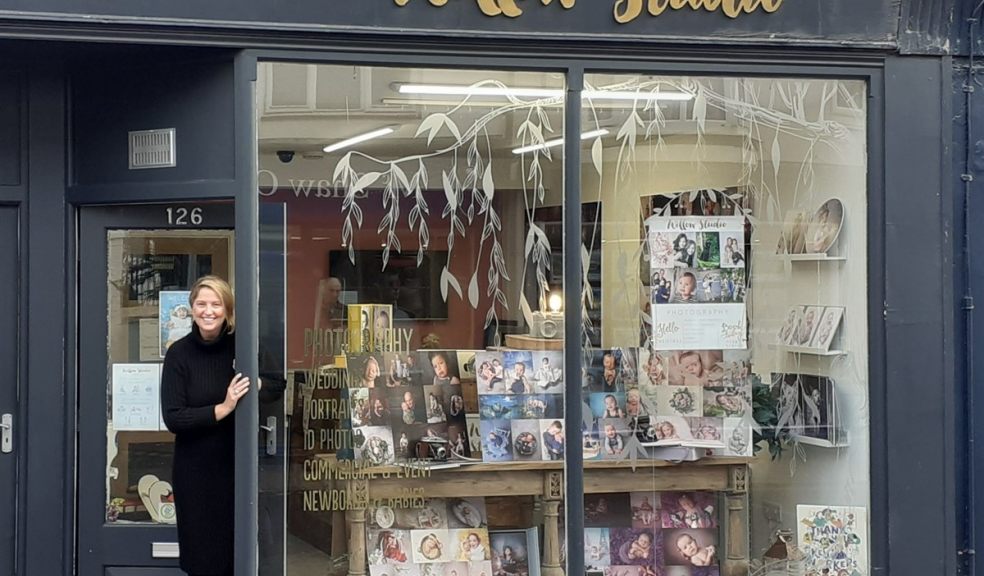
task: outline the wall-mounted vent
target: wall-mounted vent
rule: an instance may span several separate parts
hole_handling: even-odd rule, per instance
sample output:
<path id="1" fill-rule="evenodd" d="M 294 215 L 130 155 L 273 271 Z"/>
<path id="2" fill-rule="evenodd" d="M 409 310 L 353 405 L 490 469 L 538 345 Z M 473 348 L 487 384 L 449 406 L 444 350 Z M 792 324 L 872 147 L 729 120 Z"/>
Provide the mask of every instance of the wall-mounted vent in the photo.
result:
<path id="1" fill-rule="evenodd" d="M 129 132 L 129 166 L 131 170 L 140 169 L 176 167 L 176 153 L 175 128 L 161 129 Z"/>

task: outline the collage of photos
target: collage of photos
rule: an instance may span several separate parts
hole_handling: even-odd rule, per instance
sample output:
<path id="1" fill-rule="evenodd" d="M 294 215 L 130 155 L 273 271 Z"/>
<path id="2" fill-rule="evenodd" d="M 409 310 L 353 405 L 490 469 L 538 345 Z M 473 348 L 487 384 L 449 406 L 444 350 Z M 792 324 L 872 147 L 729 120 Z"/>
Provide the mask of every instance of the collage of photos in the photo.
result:
<path id="1" fill-rule="evenodd" d="M 371 510 L 367 527 L 367 557 L 371 576 L 494 576 L 492 565 L 494 546 L 489 532 L 485 502 L 483 498 L 429 499 L 419 508 L 398 508 L 383 506 Z"/>
<path id="2" fill-rule="evenodd" d="M 786 214 L 777 247 L 777 254 L 827 254 L 835 246 L 843 227 L 845 212 L 842 202 L 838 199 L 832 198 L 821 204 L 815 211 L 811 212 L 804 210 L 792 210 Z"/>
<path id="3" fill-rule="evenodd" d="M 778 418 L 776 429 L 777 434 L 784 432 L 802 442 L 822 446 L 840 446 L 847 440 L 839 422 L 834 381 L 828 377 L 800 374 L 773 374 L 772 396 L 776 407 Z"/>
<path id="4" fill-rule="evenodd" d="M 719 572 L 719 546 L 718 495 L 708 492 L 632 492 L 634 493 L 585 494 L 585 519 L 584 558 L 587 573 L 609 576 L 661 576 L 668 575 L 691 576 L 717 576 Z"/>
<path id="5" fill-rule="evenodd" d="M 776 343 L 781 346 L 804 348 L 823 353 L 828 352 L 841 324 L 844 313 L 844 307 L 796 305 L 788 308 L 782 324 L 777 334 Z"/>
<path id="6" fill-rule="evenodd" d="M 356 460 L 372 465 L 384 465 L 416 459 L 432 459 L 431 446 L 445 446 L 448 460 L 471 458 L 463 383 L 474 385 L 475 351 L 446 351 L 436 350 L 407 353 L 388 352 L 350 355 L 347 359 L 349 384 L 349 407 Z"/>
<path id="7" fill-rule="evenodd" d="M 745 220 L 742 216 L 653 216 L 646 220 L 647 239 L 650 268 L 645 277 L 649 283 L 646 297 L 651 313 L 651 344 L 656 350 L 670 350 L 686 348 L 723 348 L 740 349 L 745 347 L 747 337 L 743 328 L 746 324 L 745 303 L 747 295 Z M 691 305 L 685 308 L 674 306 Z"/>
<path id="8" fill-rule="evenodd" d="M 751 429 L 748 418 L 751 403 L 750 360 L 748 351 L 722 350 L 651 351 L 645 348 L 630 348 L 594 351 L 586 367 L 582 387 L 586 409 L 591 411 L 592 427 L 583 429 L 583 453 L 585 459 L 622 459 L 633 435 L 640 439 L 644 447 L 681 446 L 712 449 L 715 454 L 731 456 L 751 456 Z"/>
<path id="9" fill-rule="evenodd" d="M 513 351 L 480 352 L 475 353 L 475 367 L 478 397 L 479 427 L 482 457 L 485 462 L 562 460 L 565 452 L 565 433 L 563 411 L 564 376 L 563 371 L 563 353 L 559 351 Z"/>

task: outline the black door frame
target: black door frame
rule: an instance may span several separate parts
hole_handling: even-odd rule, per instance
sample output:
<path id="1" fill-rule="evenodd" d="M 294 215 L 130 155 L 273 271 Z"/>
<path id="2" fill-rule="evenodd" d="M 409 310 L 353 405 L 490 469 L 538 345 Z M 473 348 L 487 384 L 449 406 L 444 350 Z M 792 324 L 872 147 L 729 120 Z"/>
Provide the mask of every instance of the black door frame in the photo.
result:
<path id="1" fill-rule="evenodd" d="M 106 424 L 106 396 L 108 377 L 106 346 L 108 334 L 107 317 L 107 231 L 116 229 L 133 230 L 189 230 L 232 229 L 234 222 L 234 206 L 230 203 L 175 202 L 158 204 L 136 204 L 80 207 L 78 212 L 79 248 L 79 343 L 78 471 L 78 506 L 79 540 L 78 567 L 80 576 L 101 576 L 106 567 L 177 567 L 177 560 L 152 558 L 150 543 L 155 542 L 177 542 L 177 531 L 174 525 L 109 525 L 105 524 Z M 167 209 L 178 206 L 188 209 L 201 206 L 205 220 L 201 225 L 194 226 L 169 223 Z"/>

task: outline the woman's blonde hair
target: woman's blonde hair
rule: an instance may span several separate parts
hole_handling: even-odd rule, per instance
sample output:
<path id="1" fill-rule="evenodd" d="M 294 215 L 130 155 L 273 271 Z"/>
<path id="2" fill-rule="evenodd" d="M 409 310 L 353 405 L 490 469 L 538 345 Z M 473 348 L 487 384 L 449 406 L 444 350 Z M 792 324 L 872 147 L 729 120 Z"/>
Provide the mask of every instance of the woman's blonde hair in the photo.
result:
<path id="1" fill-rule="evenodd" d="M 207 275 L 198 279 L 192 287 L 189 297 L 189 304 L 194 308 L 194 302 L 202 288 L 207 288 L 216 293 L 223 304 L 225 311 L 225 320 L 227 328 L 227 333 L 234 333 L 235 329 L 235 298 L 230 285 L 223 279 L 214 275 Z"/>

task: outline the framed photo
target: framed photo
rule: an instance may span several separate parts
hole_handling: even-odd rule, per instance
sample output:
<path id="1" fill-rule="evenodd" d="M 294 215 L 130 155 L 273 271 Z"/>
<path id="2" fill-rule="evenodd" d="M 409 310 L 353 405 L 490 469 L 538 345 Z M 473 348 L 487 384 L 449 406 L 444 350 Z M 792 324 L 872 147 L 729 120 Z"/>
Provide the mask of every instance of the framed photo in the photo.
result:
<path id="1" fill-rule="evenodd" d="M 826 307 L 823 312 L 814 338 L 811 347 L 826 352 L 828 351 L 840 324 L 844 313 L 844 308 L 840 307 Z"/>
<path id="2" fill-rule="evenodd" d="M 836 241 L 841 231 L 844 218 L 844 210 L 840 199 L 832 198 L 823 203 L 813 215 L 807 228 L 806 251 L 810 253 L 827 253 Z"/>
<path id="3" fill-rule="evenodd" d="M 806 306 L 803 311 L 800 321 L 790 342 L 791 345 L 801 347 L 809 347 L 812 345 L 820 320 L 823 308 L 819 306 Z"/>
<path id="4" fill-rule="evenodd" d="M 160 357 L 163 358 L 166 354 L 167 350 L 172 344 L 192 331 L 193 322 L 192 311 L 189 303 L 190 291 L 160 291 L 159 296 L 159 333 Z"/>
<path id="5" fill-rule="evenodd" d="M 500 576 L 539 576 L 540 571 L 539 544 L 536 527 L 525 530 L 506 530 L 490 532 L 489 536 L 491 544 L 492 563 L 495 575 Z"/>
<path id="6" fill-rule="evenodd" d="M 780 345 L 793 345 L 795 336 L 802 316 L 803 306 L 792 306 L 788 308 L 784 319 L 777 334 L 776 343 Z"/>
<path id="7" fill-rule="evenodd" d="M 809 222 L 809 217 L 805 210 L 791 210 L 786 213 L 783 223 L 783 227 L 777 247 L 777 253 L 782 254 L 801 254 L 806 252 L 806 245 L 807 229 Z"/>

